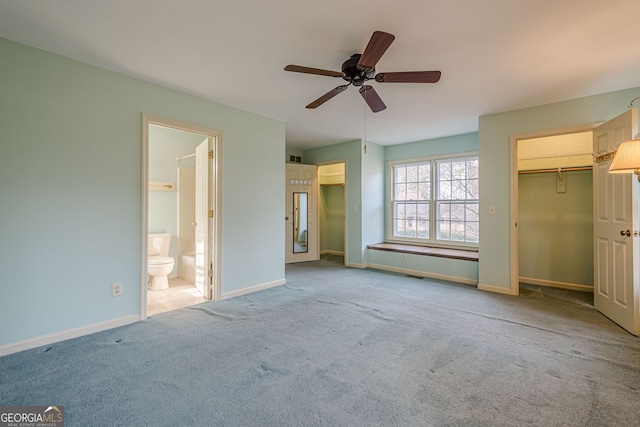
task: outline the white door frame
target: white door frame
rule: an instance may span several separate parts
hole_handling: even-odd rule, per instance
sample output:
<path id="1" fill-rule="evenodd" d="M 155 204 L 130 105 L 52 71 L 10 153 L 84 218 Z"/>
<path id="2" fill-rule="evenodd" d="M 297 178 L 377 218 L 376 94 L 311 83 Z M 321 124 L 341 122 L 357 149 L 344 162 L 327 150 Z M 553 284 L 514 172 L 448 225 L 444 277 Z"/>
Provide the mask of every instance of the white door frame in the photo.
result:
<path id="1" fill-rule="evenodd" d="M 347 184 L 347 171 L 348 165 L 346 159 L 338 159 L 335 160 L 320 162 L 316 164 L 318 167 L 336 164 L 344 164 L 344 169 L 345 173 L 344 178 L 344 204 L 345 208 L 344 225 L 344 259 L 345 265 L 347 261 L 348 245 L 348 226 L 347 215 L 348 211 L 347 206 L 347 199 L 348 201 L 347 192 L 348 191 Z M 318 192 L 318 198 L 320 198 L 320 189 Z M 320 222 L 318 220 L 318 225 L 320 229 Z M 320 201 L 318 199 L 318 207 Z M 318 177 L 318 183 L 319 181 L 319 175 Z"/>
<path id="2" fill-rule="evenodd" d="M 510 295 L 519 295 L 519 267 L 518 244 L 518 161 L 517 149 L 518 140 L 547 137 L 591 131 L 602 122 L 575 126 L 513 134 L 510 135 L 510 221 Z"/>
<path id="3" fill-rule="evenodd" d="M 210 200 L 212 194 L 211 182 L 215 183 L 215 178 L 211 176 L 213 147 L 215 138 L 208 136 L 196 147 L 195 155 L 196 165 L 195 202 L 195 285 L 206 299 L 212 299 L 212 285 L 213 263 L 212 255 L 213 243 L 211 239 L 214 234 L 211 229 L 213 220 Z"/>
<path id="4" fill-rule="evenodd" d="M 214 265 L 212 281 L 212 300 L 219 300 L 221 296 L 221 228 L 222 221 L 221 214 L 221 165 L 222 131 L 150 114 L 142 113 L 142 174 L 141 179 L 142 183 L 141 236 L 141 262 L 140 266 L 141 280 L 140 320 L 145 320 L 147 316 L 147 293 L 148 221 L 148 196 L 149 186 L 148 182 L 149 164 L 149 125 L 155 125 L 190 132 L 213 138 L 213 147 L 214 157 L 211 168 L 211 172 L 214 183 L 214 197 L 210 202 L 214 211 L 213 230 L 213 243 L 210 249 L 211 261 Z"/>

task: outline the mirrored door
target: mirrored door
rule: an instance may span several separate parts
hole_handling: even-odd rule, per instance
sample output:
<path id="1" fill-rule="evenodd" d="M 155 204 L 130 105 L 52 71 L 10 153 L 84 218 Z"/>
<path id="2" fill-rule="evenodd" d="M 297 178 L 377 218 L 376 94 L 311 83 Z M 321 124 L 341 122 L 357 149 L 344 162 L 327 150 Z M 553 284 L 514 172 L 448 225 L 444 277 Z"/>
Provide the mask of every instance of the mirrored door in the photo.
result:
<path id="1" fill-rule="evenodd" d="M 287 188 L 285 223 L 285 251 L 285 262 L 289 263 L 315 260 L 319 259 L 318 223 L 317 218 L 317 196 L 318 192 L 317 175 L 317 169 L 316 165 L 286 164 L 286 190 Z"/>
<path id="2" fill-rule="evenodd" d="M 308 236 L 308 192 L 293 192 L 293 253 L 304 253 L 308 252 L 308 246 L 307 242 Z"/>

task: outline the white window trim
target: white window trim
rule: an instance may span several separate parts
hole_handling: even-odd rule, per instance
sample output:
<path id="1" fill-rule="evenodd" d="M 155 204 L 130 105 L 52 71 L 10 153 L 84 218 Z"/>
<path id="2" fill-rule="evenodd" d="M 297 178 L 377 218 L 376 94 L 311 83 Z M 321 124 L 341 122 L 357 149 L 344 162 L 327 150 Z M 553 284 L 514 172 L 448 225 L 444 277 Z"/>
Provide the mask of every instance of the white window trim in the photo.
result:
<path id="1" fill-rule="evenodd" d="M 437 200 L 435 197 L 436 187 L 436 162 L 440 160 L 453 160 L 473 158 L 479 158 L 478 152 L 462 152 L 464 153 L 447 154 L 398 160 L 389 161 L 387 166 L 388 188 L 386 203 L 387 207 L 386 211 L 387 221 L 385 233 L 387 242 L 409 244 L 428 247 L 433 247 L 457 249 L 479 249 L 479 243 L 438 241 L 433 237 L 435 233 L 436 204 Z M 430 173 L 431 191 L 431 198 L 429 202 L 429 207 L 430 239 L 406 238 L 393 237 L 393 206 L 394 178 L 393 171 L 395 165 L 424 162 L 429 160 L 431 163 Z"/>

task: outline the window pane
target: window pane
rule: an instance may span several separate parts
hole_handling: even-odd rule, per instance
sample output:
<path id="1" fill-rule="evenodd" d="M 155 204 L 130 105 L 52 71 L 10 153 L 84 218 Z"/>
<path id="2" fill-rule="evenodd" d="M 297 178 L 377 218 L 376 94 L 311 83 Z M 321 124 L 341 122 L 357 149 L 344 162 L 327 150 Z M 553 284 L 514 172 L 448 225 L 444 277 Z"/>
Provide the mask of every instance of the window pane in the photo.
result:
<path id="1" fill-rule="evenodd" d="M 418 178 L 418 169 L 417 165 L 410 165 L 412 166 L 407 166 L 406 171 L 406 181 L 409 182 L 417 182 Z"/>
<path id="2" fill-rule="evenodd" d="M 465 216 L 466 221 L 477 222 L 479 221 L 479 204 L 477 203 L 467 203 L 465 206 L 466 211 Z"/>
<path id="3" fill-rule="evenodd" d="M 456 180 L 451 181 L 451 200 L 466 200 L 466 181 L 462 180 Z"/>
<path id="4" fill-rule="evenodd" d="M 407 183 L 407 192 L 406 199 L 409 200 L 417 200 L 418 198 L 418 190 L 417 192 L 418 184 L 416 183 Z"/>
<path id="5" fill-rule="evenodd" d="M 466 198 L 469 199 L 479 199 L 479 180 L 477 179 L 472 179 L 467 182 L 467 191 Z"/>
<path id="6" fill-rule="evenodd" d="M 429 203 L 421 203 L 417 205 L 417 217 L 424 220 L 429 218 Z"/>
<path id="7" fill-rule="evenodd" d="M 406 167 L 404 166 L 396 166 L 395 169 L 395 180 L 397 183 L 401 183 L 406 182 Z"/>
<path id="8" fill-rule="evenodd" d="M 465 223 L 462 221 L 452 221 L 450 224 L 450 239 L 454 241 L 465 242 Z"/>
<path id="9" fill-rule="evenodd" d="M 465 219 L 465 205 L 463 204 L 451 204 L 451 214 L 450 218 L 453 220 L 464 221 Z"/>
<path id="10" fill-rule="evenodd" d="M 450 240 L 450 233 L 449 224 L 451 224 L 447 221 L 437 221 L 437 238 L 443 240 Z"/>
<path id="11" fill-rule="evenodd" d="M 419 165 L 419 171 L 418 169 L 419 175 L 419 181 L 422 182 L 429 182 L 430 180 L 430 164 L 428 163 L 424 164 L 424 163 Z"/>
<path id="12" fill-rule="evenodd" d="M 420 219 L 418 223 L 417 233 L 417 237 L 423 239 L 428 239 L 429 237 L 429 220 L 427 219 Z"/>
<path id="13" fill-rule="evenodd" d="M 438 199 L 450 200 L 451 198 L 451 182 L 449 181 L 440 181 L 438 184 Z"/>
<path id="14" fill-rule="evenodd" d="M 466 161 L 454 161 L 456 162 L 451 162 L 451 179 L 465 179 L 466 177 Z"/>
<path id="15" fill-rule="evenodd" d="M 479 163 L 478 159 L 474 159 L 472 160 L 468 160 L 467 163 L 467 177 L 470 179 L 478 179 L 479 177 Z"/>
<path id="16" fill-rule="evenodd" d="M 465 225 L 466 242 L 479 242 L 479 224 L 476 222 L 468 222 Z"/>
<path id="17" fill-rule="evenodd" d="M 403 186 L 402 187 L 400 191 L 401 191 L 401 196 L 399 200 L 408 200 L 407 189 L 407 184 L 405 183 L 403 183 L 399 185 Z"/>
<path id="18" fill-rule="evenodd" d="M 418 184 L 418 199 L 421 200 L 429 200 L 430 198 L 430 187 L 429 183 L 425 183 L 421 182 L 419 183 Z"/>
<path id="19" fill-rule="evenodd" d="M 451 180 L 452 177 L 451 172 L 451 163 L 449 162 L 440 162 L 439 165 L 438 172 L 440 181 L 441 180 Z"/>
<path id="20" fill-rule="evenodd" d="M 407 204 L 407 218 L 413 220 L 417 219 L 418 217 L 418 211 L 417 213 L 418 208 L 418 204 L 416 203 L 410 203 L 412 204 Z"/>

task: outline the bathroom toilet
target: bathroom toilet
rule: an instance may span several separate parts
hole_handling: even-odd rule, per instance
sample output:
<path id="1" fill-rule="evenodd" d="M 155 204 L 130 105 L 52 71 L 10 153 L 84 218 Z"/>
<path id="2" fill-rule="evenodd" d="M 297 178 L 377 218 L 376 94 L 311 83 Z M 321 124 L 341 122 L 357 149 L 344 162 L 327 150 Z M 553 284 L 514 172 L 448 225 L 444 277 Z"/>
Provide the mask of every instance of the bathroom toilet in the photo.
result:
<path id="1" fill-rule="evenodd" d="M 150 289 L 155 291 L 169 289 L 168 276 L 173 270 L 175 262 L 173 258 L 168 256 L 171 239 L 171 235 L 167 233 L 161 234 L 148 234 L 148 274 L 151 278 Z"/>

